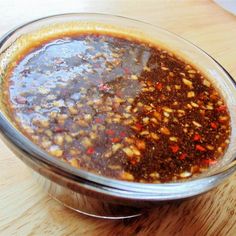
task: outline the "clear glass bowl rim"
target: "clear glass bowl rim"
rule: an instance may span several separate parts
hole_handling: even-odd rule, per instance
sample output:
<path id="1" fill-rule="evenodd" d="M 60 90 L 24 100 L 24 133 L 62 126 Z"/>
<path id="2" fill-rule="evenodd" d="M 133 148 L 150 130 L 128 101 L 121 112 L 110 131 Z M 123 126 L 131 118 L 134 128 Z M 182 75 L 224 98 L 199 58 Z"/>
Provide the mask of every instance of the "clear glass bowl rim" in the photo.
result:
<path id="1" fill-rule="evenodd" d="M 183 195 L 182 189 L 186 191 L 199 184 L 204 180 L 209 182 L 213 181 L 210 177 L 224 178 L 235 171 L 235 166 L 225 171 L 201 178 L 191 179 L 184 181 L 157 184 L 147 183 L 141 183 L 122 181 L 94 174 L 83 170 L 77 169 L 68 164 L 61 161 L 56 158 L 49 155 L 28 139 L 16 129 L 14 127 L 5 115 L 0 110 L 0 129 L 5 138 L 16 147 L 28 156 L 32 161 L 36 161 L 51 170 L 69 179 L 83 183 L 83 185 L 89 186 L 93 189 L 97 189 L 101 192 L 115 196 L 122 196 L 125 198 L 129 198 L 129 193 L 131 198 L 136 198 L 136 194 L 138 193 L 137 198 L 145 200 L 152 199 L 157 199 L 162 197 L 166 194 L 175 192 L 175 198 L 176 199 L 184 197 L 193 196 L 191 193 Z M 9 37 L 21 29 L 36 22 L 66 17 L 78 17 L 83 16 L 100 17 L 113 18 L 125 20 L 153 27 L 170 35 L 199 50 L 219 67 L 221 68 L 234 85 L 236 90 L 236 83 L 234 80 L 221 64 L 216 61 L 216 60 L 203 50 L 192 43 L 181 37 L 160 27 L 141 21 L 121 16 L 97 13 L 66 13 L 64 14 L 53 15 L 44 17 L 28 22 L 17 27 L 7 33 L 0 38 L 0 49 L 2 46 Z"/>

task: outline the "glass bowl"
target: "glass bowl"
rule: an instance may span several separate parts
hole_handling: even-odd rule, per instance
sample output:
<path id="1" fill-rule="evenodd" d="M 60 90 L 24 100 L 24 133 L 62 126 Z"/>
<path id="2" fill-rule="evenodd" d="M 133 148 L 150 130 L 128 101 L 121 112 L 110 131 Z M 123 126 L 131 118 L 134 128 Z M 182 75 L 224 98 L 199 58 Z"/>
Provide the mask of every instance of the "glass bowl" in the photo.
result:
<path id="1" fill-rule="evenodd" d="M 112 15 L 81 13 L 57 15 L 43 18 L 24 24 L 9 32 L 0 39 L 0 71 L 1 85 L 4 78 L 4 73 L 11 62 L 15 52 L 23 48 L 28 42 L 28 40 L 37 40 L 37 37 L 43 37 L 45 32 L 53 35 L 58 30 L 58 26 L 63 25 L 63 31 L 67 31 L 71 26 L 73 30 L 86 30 L 91 29 L 99 32 L 112 31 L 130 34 L 140 38 L 146 38 L 161 45 L 161 46 L 170 50 L 193 64 L 209 77 L 209 78 L 220 91 L 225 100 L 229 110 L 231 121 L 231 134 L 229 146 L 223 157 L 219 162 L 204 173 L 196 177 L 183 181 L 155 184 L 127 182 L 96 175 L 73 167 L 68 164 L 53 157 L 46 153 L 18 131 L 14 123 L 8 116 L 3 98 L 0 96 L 0 125 L 1 137 L 14 153 L 31 168 L 34 170 L 37 181 L 47 190 L 52 197 L 61 202 L 66 206 L 85 214 L 92 216 L 105 218 L 116 219 L 134 217 L 142 213 L 144 209 L 153 208 L 155 205 L 163 202 L 172 201 L 193 197 L 208 191 L 218 185 L 233 173 L 236 168 L 236 95 L 235 82 L 222 66 L 204 51 L 180 37 L 161 28 L 139 21 Z M 3 92 L 1 86 L 0 95 Z M 27 40 L 24 38 L 27 34 Z"/>

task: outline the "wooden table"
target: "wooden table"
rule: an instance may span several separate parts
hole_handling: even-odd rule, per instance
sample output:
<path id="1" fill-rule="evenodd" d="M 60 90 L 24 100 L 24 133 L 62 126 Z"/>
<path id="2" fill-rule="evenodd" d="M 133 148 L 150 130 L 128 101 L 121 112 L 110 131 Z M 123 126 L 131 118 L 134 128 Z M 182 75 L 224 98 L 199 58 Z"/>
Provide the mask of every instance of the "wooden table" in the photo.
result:
<path id="1" fill-rule="evenodd" d="M 65 208 L 46 195 L 35 183 L 28 168 L 0 141 L 0 235 L 6 236 L 11 235 L 58 235 L 134 235 L 215 235 L 236 235 L 236 189 L 235 185 L 236 175 L 232 176 L 228 181 L 212 191 L 200 197 L 178 204 L 164 205 L 146 215 L 134 220 L 112 221 L 95 219 L 83 216 Z M 100 12 L 121 15 L 146 21 L 165 28 L 186 38 L 202 48 L 215 58 L 236 78 L 236 17 L 220 8 L 211 1 L 203 1 L 197 0 L 185 1 L 165 0 L 161 1 L 155 0 L 78 0 L 43 0 L 39 1 L 27 0 L 0 0 L 0 35 L 19 24 L 39 17 L 66 12 Z"/>

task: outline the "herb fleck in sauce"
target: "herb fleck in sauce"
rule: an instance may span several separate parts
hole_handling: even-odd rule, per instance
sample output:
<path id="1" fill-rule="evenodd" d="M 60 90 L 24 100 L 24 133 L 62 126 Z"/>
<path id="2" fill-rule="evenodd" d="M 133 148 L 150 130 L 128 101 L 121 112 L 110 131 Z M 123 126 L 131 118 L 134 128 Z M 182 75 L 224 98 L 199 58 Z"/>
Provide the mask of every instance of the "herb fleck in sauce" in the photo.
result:
<path id="1" fill-rule="evenodd" d="M 176 57 L 172 53 L 144 43 L 110 35 L 89 34 L 76 37 L 61 38 L 48 42 L 33 50 L 22 58 L 9 74 L 7 83 L 5 83 L 10 112 L 18 127 L 26 136 L 50 154 L 67 162 L 76 167 L 101 175 L 123 180 L 143 182 L 165 182 L 190 177 L 205 170 L 211 165 L 215 164 L 223 154 L 228 146 L 230 131 L 230 120 L 227 108 L 221 96 L 211 83 L 200 71 Z"/>

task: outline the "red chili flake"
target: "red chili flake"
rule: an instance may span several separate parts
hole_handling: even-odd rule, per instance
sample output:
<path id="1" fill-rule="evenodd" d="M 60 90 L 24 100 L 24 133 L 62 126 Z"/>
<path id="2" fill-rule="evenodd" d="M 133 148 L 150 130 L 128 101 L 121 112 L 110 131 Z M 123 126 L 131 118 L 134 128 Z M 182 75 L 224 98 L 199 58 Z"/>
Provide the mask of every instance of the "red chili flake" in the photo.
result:
<path id="1" fill-rule="evenodd" d="M 199 145 L 196 145 L 196 150 L 201 151 L 206 151 L 206 150 L 203 146 Z"/>
<path id="2" fill-rule="evenodd" d="M 161 90 L 163 88 L 163 84 L 161 82 L 157 82 L 156 85 L 156 89 Z"/>
<path id="3" fill-rule="evenodd" d="M 171 148 L 171 149 L 173 153 L 174 153 L 178 152 L 179 148 L 179 146 L 177 145 L 173 145 L 169 147 Z"/>
<path id="4" fill-rule="evenodd" d="M 157 105 L 156 110 L 157 112 L 161 112 L 162 111 L 162 107 L 158 106 Z"/>
<path id="5" fill-rule="evenodd" d="M 114 135 L 115 133 L 115 131 L 111 129 L 108 129 L 104 132 L 109 135 Z"/>
<path id="6" fill-rule="evenodd" d="M 15 101 L 19 104 L 24 104 L 28 101 L 27 100 L 25 97 L 18 95 L 17 97 L 16 95 Z"/>
<path id="7" fill-rule="evenodd" d="M 143 125 L 139 123 L 136 123 L 135 126 L 139 132 L 140 131 L 141 131 L 143 127 Z"/>
<path id="8" fill-rule="evenodd" d="M 213 165 L 217 163 L 217 162 L 218 161 L 209 159 L 205 159 L 201 162 L 204 164 L 209 165 Z"/>
<path id="9" fill-rule="evenodd" d="M 198 134 L 195 134 L 193 138 L 194 141 L 199 141 L 201 138 L 202 137 Z"/>
<path id="10" fill-rule="evenodd" d="M 120 133 L 121 138 L 122 137 L 126 137 L 126 133 L 123 131 L 121 132 Z"/>
<path id="11" fill-rule="evenodd" d="M 102 119 L 100 118 L 95 118 L 95 122 L 98 123 L 102 123 Z"/>
<path id="12" fill-rule="evenodd" d="M 137 160 L 133 159 L 129 162 L 133 165 L 136 165 L 137 164 Z"/>
<path id="13" fill-rule="evenodd" d="M 227 107 L 225 106 L 227 105 L 222 105 L 217 108 L 215 109 L 219 112 L 225 112 Z"/>
<path id="14" fill-rule="evenodd" d="M 111 138 L 111 142 L 116 143 L 120 142 L 120 138 L 116 137 L 115 138 Z"/>
<path id="15" fill-rule="evenodd" d="M 200 94 L 199 95 L 199 99 L 204 100 L 208 99 L 208 96 L 206 94 L 202 93 Z"/>
<path id="16" fill-rule="evenodd" d="M 35 110 L 31 109 L 26 110 L 30 113 L 35 112 L 33 111 Z"/>
<path id="17" fill-rule="evenodd" d="M 94 148 L 90 147 L 91 148 L 88 148 L 86 153 L 90 155 L 91 155 L 95 152 Z"/>
<path id="18" fill-rule="evenodd" d="M 100 84 L 98 87 L 100 91 L 108 91 L 110 89 L 108 85 L 106 84 Z"/>
<path id="19" fill-rule="evenodd" d="M 124 67 L 123 70 L 126 75 L 127 75 L 131 74 L 130 69 L 128 67 Z"/>
<path id="20" fill-rule="evenodd" d="M 60 127 L 56 127 L 52 130 L 57 133 L 64 132 L 66 130 L 64 128 Z"/>
<path id="21" fill-rule="evenodd" d="M 180 160 L 184 160 L 187 156 L 187 153 L 182 153 L 179 158 Z"/>
<path id="22" fill-rule="evenodd" d="M 218 123 L 212 122 L 210 124 L 213 129 L 216 129 L 218 125 L 216 124 Z"/>

